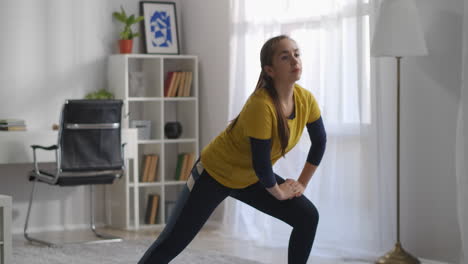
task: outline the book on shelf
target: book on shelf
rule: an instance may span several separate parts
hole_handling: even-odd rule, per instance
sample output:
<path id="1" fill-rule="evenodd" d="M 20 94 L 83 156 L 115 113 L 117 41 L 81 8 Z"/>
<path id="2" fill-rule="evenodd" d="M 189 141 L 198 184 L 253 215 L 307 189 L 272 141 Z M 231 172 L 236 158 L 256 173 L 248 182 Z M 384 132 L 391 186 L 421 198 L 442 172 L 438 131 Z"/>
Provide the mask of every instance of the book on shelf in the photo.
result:
<path id="1" fill-rule="evenodd" d="M 164 97 L 167 97 L 168 96 L 169 86 L 170 88 L 172 81 L 173 83 L 174 76 L 174 72 L 168 72 L 164 83 Z"/>
<path id="2" fill-rule="evenodd" d="M 159 195 L 157 194 L 149 194 L 148 197 L 147 206 L 145 214 L 145 223 L 148 224 L 156 224 L 156 222 L 159 204 Z"/>
<path id="3" fill-rule="evenodd" d="M 193 74 L 192 72 L 187 72 L 186 75 L 187 73 L 187 78 L 184 89 L 184 93 L 183 95 L 184 97 L 188 97 L 190 96 L 191 88 L 192 84 Z"/>
<path id="4" fill-rule="evenodd" d="M 180 72 L 174 72 L 173 75 L 173 81 L 172 79 L 171 84 L 168 91 L 168 97 L 172 97 L 176 96 L 176 93 L 178 85 L 180 81 Z"/>
<path id="5" fill-rule="evenodd" d="M 166 80 L 164 82 L 164 97 L 183 97 L 190 96 L 190 92 L 193 76 L 193 72 L 174 71 L 176 72 L 168 72 L 166 76 Z"/>
<path id="6" fill-rule="evenodd" d="M 178 88 L 177 92 L 177 96 L 180 97 L 184 96 L 184 90 L 187 80 L 188 82 L 187 73 L 189 72 L 181 72 L 181 81 Z"/>
<path id="7" fill-rule="evenodd" d="M 140 178 L 140 182 L 153 182 L 157 181 L 157 170 L 158 166 L 159 156 L 155 154 L 146 154 L 144 156 L 142 168 L 142 173 Z"/>
<path id="8" fill-rule="evenodd" d="M 152 155 L 151 160 L 151 166 L 149 172 L 148 178 L 148 182 L 155 182 L 157 179 L 157 169 L 158 165 L 159 157 L 158 155 Z"/>
<path id="9" fill-rule="evenodd" d="M 176 170 L 174 179 L 177 181 L 180 180 L 181 169 L 182 169 L 185 153 L 182 153 L 178 154 L 178 155 L 176 167 Z"/>
<path id="10" fill-rule="evenodd" d="M 179 153 L 178 156 L 176 170 L 175 180 L 180 181 L 185 181 L 187 180 L 189 176 L 195 160 L 195 154 L 193 153 Z"/>
<path id="11" fill-rule="evenodd" d="M 186 181 L 187 181 L 189 177 L 193 166 L 195 161 L 195 153 L 189 153 L 187 154 L 186 155 L 187 159 L 186 166 L 183 173 L 182 178 L 181 180 Z"/>

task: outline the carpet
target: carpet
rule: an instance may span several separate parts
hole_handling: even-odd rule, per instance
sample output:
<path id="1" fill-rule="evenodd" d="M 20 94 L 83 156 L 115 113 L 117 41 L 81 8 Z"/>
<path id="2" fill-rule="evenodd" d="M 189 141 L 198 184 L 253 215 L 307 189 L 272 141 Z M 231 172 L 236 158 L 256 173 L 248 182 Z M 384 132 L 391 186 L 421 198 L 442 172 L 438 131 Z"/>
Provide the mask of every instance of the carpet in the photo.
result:
<path id="1" fill-rule="evenodd" d="M 13 246 L 13 264 L 27 264 L 31 263 L 38 264 L 89 264 L 93 263 L 108 264 L 125 264 L 136 263 L 152 242 L 152 240 L 124 240 L 126 241 L 115 243 L 89 244 L 72 244 L 57 248 L 52 248 L 34 245 L 28 243 L 23 241 L 14 241 Z M 212 251 L 203 251 L 187 248 L 170 263 L 173 264 L 261 264 L 261 263 L 219 253 Z"/>

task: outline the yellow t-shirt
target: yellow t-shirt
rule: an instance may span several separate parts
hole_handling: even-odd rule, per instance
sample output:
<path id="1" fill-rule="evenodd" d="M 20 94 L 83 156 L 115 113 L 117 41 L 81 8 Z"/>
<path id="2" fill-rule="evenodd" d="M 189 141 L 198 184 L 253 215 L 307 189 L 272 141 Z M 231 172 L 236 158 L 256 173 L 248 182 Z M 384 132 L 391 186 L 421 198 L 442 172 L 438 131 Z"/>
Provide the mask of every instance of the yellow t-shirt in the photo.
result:
<path id="1" fill-rule="evenodd" d="M 272 144 L 271 155 L 272 166 L 281 156 L 281 146 L 278 133 L 276 111 L 271 98 L 265 89 L 260 89 L 252 94 L 247 101 L 240 113 L 239 118 L 233 129 L 229 133 L 226 129 L 201 151 L 201 162 L 203 166 L 211 176 L 221 184 L 227 187 L 237 189 L 246 187 L 255 183 L 259 180 L 253 168 L 249 137 L 260 139 L 271 139 Z M 288 119 L 288 123 L 290 131 L 290 137 L 286 152 L 290 151 L 298 142 L 307 123 L 313 122 L 320 118 L 320 110 L 316 101 L 312 94 L 307 90 L 296 84 L 294 88 L 293 94 L 295 106 L 295 117 L 292 119 Z"/>

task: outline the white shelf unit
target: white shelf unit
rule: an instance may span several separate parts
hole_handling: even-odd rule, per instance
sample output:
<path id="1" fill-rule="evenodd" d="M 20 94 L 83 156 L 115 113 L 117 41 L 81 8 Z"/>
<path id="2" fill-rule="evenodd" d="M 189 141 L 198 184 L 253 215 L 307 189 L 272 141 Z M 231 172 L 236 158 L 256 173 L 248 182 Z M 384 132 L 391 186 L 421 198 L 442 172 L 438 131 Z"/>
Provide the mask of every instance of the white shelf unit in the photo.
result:
<path id="1" fill-rule="evenodd" d="M 108 79 L 109 89 L 119 99 L 123 99 L 124 105 L 123 128 L 130 127 L 130 120 L 151 120 L 151 130 L 149 139 L 138 139 L 138 156 L 139 164 L 130 164 L 130 166 L 139 166 L 139 175 L 130 175 L 116 187 L 111 195 L 117 198 L 112 201 L 110 222 L 112 226 L 129 230 L 135 230 L 145 228 L 161 227 L 165 225 L 168 215 L 185 183 L 184 181 L 176 181 L 175 177 L 178 153 L 193 152 L 197 157 L 199 153 L 199 114 L 198 91 L 198 57 L 189 55 L 165 55 L 127 54 L 109 56 Z M 164 97 L 164 84 L 167 73 L 172 71 L 192 71 L 192 79 L 189 97 Z M 159 158 L 157 168 L 156 182 L 142 182 L 144 154 L 157 154 Z M 147 224 L 145 218 L 149 194 L 159 194 L 159 201 L 156 224 Z M 182 126 L 182 133 L 178 139 L 168 139 L 164 133 L 164 124 L 172 121 L 178 121 Z M 140 88 L 132 87 L 131 75 L 139 77 Z"/>
<path id="2" fill-rule="evenodd" d="M 12 259 L 12 241 L 11 232 L 12 210 L 12 197 L 4 195 L 0 195 L 0 264 L 7 264 L 11 263 Z"/>

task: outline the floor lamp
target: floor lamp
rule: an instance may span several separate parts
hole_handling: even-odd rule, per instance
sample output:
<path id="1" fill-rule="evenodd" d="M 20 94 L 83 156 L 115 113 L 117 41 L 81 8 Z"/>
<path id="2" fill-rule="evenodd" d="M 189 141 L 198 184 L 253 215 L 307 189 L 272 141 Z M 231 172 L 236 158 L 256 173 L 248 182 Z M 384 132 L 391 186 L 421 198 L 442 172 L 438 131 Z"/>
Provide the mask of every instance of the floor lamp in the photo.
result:
<path id="1" fill-rule="evenodd" d="M 427 49 L 423 33 L 420 26 L 416 7 L 413 0 L 383 0 L 381 4 L 375 27 L 374 34 L 371 46 L 371 55 L 374 57 L 395 57 L 397 64 L 397 133 L 397 142 L 396 177 L 397 183 L 396 187 L 397 219 L 397 240 L 394 248 L 375 262 L 379 264 L 387 264 L 392 263 L 397 264 L 416 263 L 420 263 L 420 261 L 404 250 L 400 241 L 400 62 L 402 57 L 411 56 L 422 56 L 427 54 Z"/>

